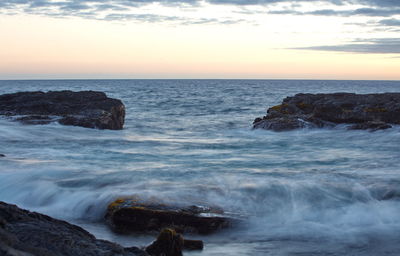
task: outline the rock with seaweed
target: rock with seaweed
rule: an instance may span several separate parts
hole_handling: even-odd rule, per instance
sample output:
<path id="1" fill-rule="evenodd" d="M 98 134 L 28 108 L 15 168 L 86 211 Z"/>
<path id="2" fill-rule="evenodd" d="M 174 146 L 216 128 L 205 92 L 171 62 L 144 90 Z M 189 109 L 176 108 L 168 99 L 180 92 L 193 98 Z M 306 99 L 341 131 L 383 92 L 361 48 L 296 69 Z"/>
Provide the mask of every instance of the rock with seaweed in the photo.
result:
<path id="1" fill-rule="evenodd" d="M 174 229 L 181 233 L 190 233 L 209 234 L 231 226 L 238 220 L 226 215 L 222 209 L 210 207 L 199 206 L 169 205 L 156 201 L 143 201 L 134 196 L 130 198 L 121 198 L 116 200 L 109 205 L 105 218 L 114 231 L 119 232 L 136 232 L 159 231 L 165 228 L 169 228 Z"/>
<path id="2" fill-rule="evenodd" d="M 400 124 L 400 93 L 365 94 L 343 93 L 333 93 L 329 94 L 298 94 L 292 97 L 285 98 L 281 104 L 267 109 L 267 115 L 261 118 L 256 118 L 253 123 L 253 127 L 257 129 L 264 129 L 278 131 L 284 131 L 302 128 L 332 127 L 338 124 L 353 124 L 348 129 L 364 129 L 372 131 L 391 128 L 393 124 Z"/>
<path id="3" fill-rule="evenodd" d="M 78 226 L 70 224 L 64 221 L 58 220 L 45 215 L 21 209 L 14 205 L 0 202 L 0 255 L 21 256 L 56 256 L 61 255 L 65 256 L 88 255 L 99 256 L 104 255 L 109 255 L 132 256 L 139 255 L 143 256 L 148 255 L 145 251 L 135 247 L 125 248 L 117 244 L 103 240 L 96 239 L 94 236 Z"/>
<path id="4" fill-rule="evenodd" d="M 57 122 L 64 125 L 82 126 L 88 128 L 119 130 L 123 128 L 125 116 L 125 108 L 123 103 L 117 99 L 108 98 L 105 93 L 94 91 L 82 91 L 78 92 L 68 91 L 54 91 L 46 92 L 37 91 L 33 92 L 22 92 L 0 95 L 0 115 L 2 115 L 25 124 L 47 124 L 53 122 Z"/>

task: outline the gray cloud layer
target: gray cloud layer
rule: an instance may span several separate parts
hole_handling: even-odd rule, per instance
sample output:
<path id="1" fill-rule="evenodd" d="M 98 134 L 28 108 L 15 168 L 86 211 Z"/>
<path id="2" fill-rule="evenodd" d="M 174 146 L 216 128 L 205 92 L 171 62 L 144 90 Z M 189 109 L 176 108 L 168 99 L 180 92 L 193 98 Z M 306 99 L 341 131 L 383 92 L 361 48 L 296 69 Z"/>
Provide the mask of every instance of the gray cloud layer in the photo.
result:
<path id="1" fill-rule="evenodd" d="M 193 24 L 234 24 L 244 22 L 242 19 L 224 18 L 215 19 L 205 18 L 187 18 L 175 16 L 161 15 L 150 13 L 132 13 L 132 8 L 138 10 L 139 8 L 149 4 L 156 3 L 171 7 L 181 7 L 188 6 L 193 7 L 199 5 L 200 0 L 66 0 L 62 1 L 42 0 L 0 0 L 0 13 L 13 14 L 21 12 L 31 14 L 37 14 L 45 16 L 60 17 L 78 17 L 101 20 L 114 21 L 129 21 L 146 22 L 151 23 L 168 21 L 186 25 Z"/>
<path id="2" fill-rule="evenodd" d="M 22 5 L 27 5 L 27 8 L 34 8 L 57 7 L 66 10 L 83 10 L 90 9 L 91 5 L 95 5 L 99 8 L 112 10 L 130 7 L 137 7 L 148 4 L 154 3 L 158 3 L 169 6 L 198 5 L 204 2 L 212 4 L 225 4 L 242 6 L 257 5 L 267 5 L 279 3 L 297 4 L 301 3 L 322 2 L 338 5 L 344 5 L 361 4 L 370 7 L 369 11 L 373 8 L 400 8 L 400 0 L 113 0 L 115 1 L 107 0 L 67 0 L 55 2 L 51 0 L 2 0 L 0 3 L 0 8 L 4 8 L 11 9 L 16 8 Z M 367 8 L 365 13 L 369 13 L 368 8 Z M 360 14 L 364 13 L 360 10 Z"/>
<path id="3" fill-rule="evenodd" d="M 304 15 L 327 16 L 339 16 L 343 17 L 358 16 L 381 17 L 385 17 L 392 16 L 400 14 L 400 8 L 391 9 L 387 8 L 360 8 L 352 10 L 344 10 L 322 9 L 313 11 L 303 12 L 294 10 L 290 10 L 270 11 L 267 13 L 272 14 L 281 14 L 300 15 Z"/>
<path id="4" fill-rule="evenodd" d="M 382 38 L 380 39 L 367 39 L 369 40 L 364 39 L 356 40 L 347 44 L 327 46 L 316 46 L 300 48 L 295 49 L 306 50 L 331 51 L 341 52 L 362 53 L 388 54 L 400 54 L 400 38 Z"/>
<path id="5" fill-rule="evenodd" d="M 132 12 L 132 9 L 138 10 L 142 7 L 149 4 L 156 3 L 166 6 L 179 8 L 186 7 L 198 7 L 205 3 L 217 5 L 232 5 L 240 7 L 244 10 L 241 14 L 251 14 L 251 11 L 246 11 L 246 7 L 259 5 L 266 8 L 264 14 L 284 15 L 282 14 L 297 15 L 334 16 L 345 17 L 355 16 L 374 17 L 379 19 L 368 24 L 373 24 L 381 29 L 389 31 L 400 30 L 400 0 L 63 0 L 59 1 L 49 0 L 0 0 L 0 13 L 12 14 L 17 13 L 25 13 L 59 17 L 81 17 L 85 18 L 112 21 L 162 22 L 172 22 L 185 25 L 196 24 L 232 24 L 246 22 L 242 19 L 236 19 L 227 17 L 223 18 L 189 18 L 174 16 L 162 15 L 151 13 L 140 13 Z M 373 39 L 366 41 L 356 41 L 341 45 L 331 46 L 315 46 L 301 49 L 313 50 L 334 51 L 364 53 L 400 53 L 400 39 L 392 38 L 386 39 Z M 337 8 L 323 9 L 308 11 L 299 11 L 299 6 L 305 3 L 325 3 L 329 6 L 341 6 L 340 10 Z M 286 8 L 278 10 L 268 8 L 277 4 L 287 4 Z M 362 6 L 355 7 L 356 4 Z"/>
<path id="6" fill-rule="evenodd" d="M 400 15 L 400 0 L 113 0 L 65 0 L 61 1 L 45 0 L 1 0 L 0 5 L 0 11 L 21 11 L 31 13 L 45 14 L 63 16 L 78 16 L 83 13 L 85 17 L 91 16 L 95 17 L 97 13 L 102 11 L 117 12 L 127 11 L 131 8 L 140 7 L 147 4 L 158 3 L 163 5 L 180 7 L 185 6 L 198 6 L 203 3 L 216 4 L 220 5 L 224 4 L 242 6 L 258 5 L 267 6 L 272 4 L 283 3 L 291 4 L 292 6 L 296 6 L 296 4 L 313 2 L 318 3 L 323 2 L 336 5 L 344 5 L 351 6 L 355 4 L 361 4 L 365 6 L 364 8 L 346 10 L 324 9 L 314 11 L 304 12 L 298 11 L 295 7 L 288 9 L 277 11 L 269 11 L 270 14 L 312 15 L 335 16 L 355 16 L 353 15 L 384 17 L 390 17 L 396 15 Z M 113 17 L 125 20 L 125 16 L 116 14 Z M 160 18 L 154 16 L 156 21 Z"/>

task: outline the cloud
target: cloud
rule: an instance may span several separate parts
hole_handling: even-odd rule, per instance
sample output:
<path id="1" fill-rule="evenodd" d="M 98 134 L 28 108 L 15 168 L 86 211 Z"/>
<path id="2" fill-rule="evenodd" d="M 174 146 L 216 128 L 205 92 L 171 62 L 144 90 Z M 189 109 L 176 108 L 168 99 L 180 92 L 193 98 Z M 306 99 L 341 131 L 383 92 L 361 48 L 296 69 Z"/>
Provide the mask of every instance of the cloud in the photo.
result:
<path id="1" fill-rule="evenodd" d="M 38 15 L 64 18 L 69 17 L 78 17 L 97 20 L 123 22 L 159 23 L 163 22 L 180 25 L 202 25 L 207 24 L 211 25 L 218 24 L 228 25 L 240 23 L 251 22 L 252 14 L 295 15 L 329 16 L 344 17 L 373 17 L 365 22 L 350 19 L 348 24 L 356 22 L 361 27 L 368 27 L 388 33 L 400 34 L 400 0 L 0 0 L 0 14 L 12 14 L 25 13 Z M 356 40 L 340 45 L 321 45 L 292 49 L 327 51 L 361 53 L 390 54 L 400 54 L 400 38 L 381 38 L 380 39 Z M 228 5 L 233 6 L 233 17 L 238 14 L 238 18 L 203 15 L 201 8 L 209 5 Z M 198 10 L 195 16 L 179 11 L 188 8 Z M 174 15 L 170 15 L 169 10 L 173 11 Z M 161 11 L 161 7 L 168 7 Z"/>
<path id="2" fill-rule="evenodd" d="M 235 24 L 239 23 L 244 22 L 244 20 L 236 19 L 210 19 L 208 18 L 190 19 L 177 16 L 155 15 L 156 14 L 126 14 L 112 13 L 114 14 L 109 14 L 105 16 L 102 20 L 115 21 L 130 21 L 150 23 L 163 22 L 168 21 L 183 25 L 209 24 Z"/>
<path id="3" fill-rule="evenodd" d="M 386 17 L 395 15 L 400 14 L 400 9 L 386 9 L 378 8 L 380 9 L 374 8 L 359 8 L 352 10 L 342 10 L 324 9 L 309 11 L 285 10 L 269 11 L 268 14 L 277 14 L 304 15 L 327 16 L 340 16 L 342 17 L 359 16 Z"/>
<path id="4" fill-rule="evenodd" d="M 176 8 L 191 7 L 200 7 L 206 5 L 232 5 L 241 8 L 252 6 L 268 7 L 267 11 L 245 11 L 236 12 L 242 15 L 255 13 L 259 14 L 264 13 L 280 15 L 284 14 L 297 15 L 332 16 L 348 17 L 353 16 L 383 17 L 387 18 L 375 24 L 382 26 L 397 26 L 397 20 L 390 18 L 396 15 L 400 15 L 400 0 L 0 0 L 0 13 L 11 14 L 24 12 L 25 13 L 61 17 L 71 17 L 71 16 L 101 20 L 124 21 L 160 22 L 164 21 L 179 22 L 183 24 L 214 24 L 219 22 L 222 24 L 232 24 L 244 22 L 244 19 L 234 19 L 229 17 L 221 18 L 214 17 L 213 19 L 201 18 L 194 19 L 192 18 L 173 17 L 166 15 L 161 15 L 153 10 L 147 11 L 152 13 L 143 13 L 143 7 L 147 5 L 154 4 Z M 303 4 L 321 6 L 321 3 L 325 3 L 328 8 L 306 11 L 302 10 Z M 276 4 L 285 4 L 284 9 L 268 8 L 271 7 L 276 7 Z"/>
<path id="5" fill-rule="evenodd" d="M 400 7 L 400 0 L 207 0 L 207 2 L 214 4 L 220 4 L 243 5 L 267 5 L 279 3 L 289 3 L 293 4 L 298 3 L 308 3 L 312 2 L 319 3 L 327 3 L 337 5 L 351 5 L 358 4 L 373 7 L 382 7 L 387 8 L 396 7 Z"/>
<path id="6" fill-rule="evenodd" d="M 121 14 L 116 13 L 112 14 L 109 14 L 104 17 L 103 20 L 107 20 L 112 21 L 116 20 L 121 21 L 127 21 L 131 20 L 140 21 L 144 22 L 151 23 L 166 21 L 181 21 L 181 18 L 174 16 L 155 15 L 153 14 Z"/>
<path id="7" fill-rule="evenodd" d="M 358 0 L 354 2 L 358 3 L 363 4 L 371 6 L 389 7 L 400 7 L 400 1 L 396 0 Z"/>
<path id="8" fill-rule="evenodd" d="M 383 54 L 400 54 L 400 38 L 381 38 L 377 39 L 363 39 L 355 40 L 347 44 L 336 45 L 318 46 L 295 48 L 293 49 L 302 50 L 306 50 L 329 51 L 341 52 L 360 53 Z"/>
<path id="9" fill-rule="evenodd" d="M 385 19 L 380 21 L 379 20 L 379 24 L 386 26 L 395 27 L 400 27 L 400 19 Z"/>

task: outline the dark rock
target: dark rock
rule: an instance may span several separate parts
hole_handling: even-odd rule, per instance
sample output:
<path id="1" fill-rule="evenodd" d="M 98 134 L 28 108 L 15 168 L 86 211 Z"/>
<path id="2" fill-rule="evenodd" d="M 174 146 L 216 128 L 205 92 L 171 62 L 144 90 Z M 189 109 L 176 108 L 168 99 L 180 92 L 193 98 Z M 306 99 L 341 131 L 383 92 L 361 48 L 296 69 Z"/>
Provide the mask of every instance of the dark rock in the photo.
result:
<path id="1" fill-rule="evenodd" d="M 182 256 L 182 252 L 184 244 L 183 236 L 175 232 L 175 230 L 171 229 L 163 229 L 155 241 L 144 250 L 150 255 L 153 256 Z"/>
<path id="2" fill-rule="evenodd" d="M 400 124 L 400 93 L 366 94 L 365 95 L 349 93 L 334 93 L 332 94 L 298 94 L 292 97 L 288 97 L 283 100 L 282 104 L 269 108 L 266 115 L 262 118 L 256 118 L 253 124 L 254 128 L 258 128 L 278 131 L 282 131 L 308 127 L 323 127 L 341 124 L 355 124 L 349 129 L 367 129 L 374 130 L 391 128 L 391 124 Z"/>
<path id="3" fill-rule="evenodd" d="M 89 91 L 74 92 L 70 91 L 51 91 L 46 93 L 40 92 L 22 92 L 11 94 L 0 95 L 0 115 L 4 115 L 10 117 L 16 116 L 15 120 L 20 121 L 26 124 L 45 124 L 56 121 L 64 125 L 72 125 L 90 128 L 107 129 L 118 130 L 123 128 L 125 113 L 125 108 L 123 104 L 120 100 L 109 98 L 103 92 Z"/>
<path id="4" fill-rule="evenodd" d="M 0 202 L 0 255 L 36 256 L 55 256 L 62 255 L 66 256 L 85 255 L 121 255 L 125 256 L 142 255 L 144 256 L 148 254 L 136 247 L 126 248 L 114 243 L 97 239 L 91 234 L 79 227 L 60 220 L 54 219 L 48 216 L 41 214 L 20 209 L 16 206 Z"/>
<path id="5" fill-rule="evenodd" d="M 349 127 L 350 130 L 369 130 L 374 131 L 387 129 L 392 128 L 392 126 L 384 122 L 376 121 L 368 121 L 370 122 L 358 123 L 360 124 L 355 124 Z"/>
<path id="6" fill-rule="evenodd" d="M 203 241 L 199 240 L 192 240 L 184 239 L 184 243 L 183 246 L 184 250 L 203 250 L 204 246 L 204 245 Z"/>
<path id="7" fill-rule="evenodd" d="M 182 235 L 178 233 L 173 229 L 163 229 L 160 233 L 157 238 L 153 243 L 146 247 L 145 251 L 152 256 L 182 256 L 182 250 L 203 250 L 204 246 L 203 241 L 199 240 L 190 240 L 184 239 Z"/>
<path id="8" fill-rule="evenodd" d="M 14 120 L 19 121 L 24 124 L 42 125 L 51 123 L 51 122 L 55 120 L 53 119 L 48 116 L 34 115 L 30 115 L 32 116 L 27 116 L 19 117 Z"/>
<path id="9" fill-rule="evenodd" d="M 143 232 L 155 230 L 159 231 L 165 228 L 171 228 L 181 232 L 208 234 L 230 226 L 236 221 L 225 215 L 221 209 L 216 209 L 207 207 L 193 206 L 186 207 L 184 206 L 175 206 L 167 205 L 157 202 L 145 202 L 141 201 L 136 198 L 122 198 L 115 201 L 109 205 L 106 216 L 107 221 L 116 232 Z"/>
<path id="10" fill-rule="evenodd" d="M 298 119 L 293 118 L 279 117 L 280 118 L 255 120 L 254 124 L 254 128 L 278 131 L 286 131 L 301 128 L 305 128 L 307 123 L 303 120 L 298 118 Z"/>
<path id="11" fill-rule="evenodd" d="M 2 154 L 0 154 L 0 157 L 6 157 L 6 155 Z"/>

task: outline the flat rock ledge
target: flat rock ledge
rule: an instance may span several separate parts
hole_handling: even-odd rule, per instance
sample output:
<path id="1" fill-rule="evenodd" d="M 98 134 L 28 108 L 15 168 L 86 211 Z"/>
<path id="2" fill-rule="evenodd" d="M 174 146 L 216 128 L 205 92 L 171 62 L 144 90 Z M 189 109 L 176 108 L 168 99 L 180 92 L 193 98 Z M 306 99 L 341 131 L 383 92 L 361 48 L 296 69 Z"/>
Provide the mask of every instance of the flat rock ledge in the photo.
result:
<path id="1" fill-rule="evenodd" d="M 263 129 L 277 131 L 285 131 L 303 128 L 311 128 L 332 127 L 341 124 L 350 124 L 349 129 L 357 129 L 374 131 L 378 130 L 391 128 L 393 124 L 400 124 L 400 93 L 365 94 L 343 93 L 334 93 L 330 94 L 298 94 L 292 97 L 285 98 L 280 105 L 274 106 L 267 110 L 267 115 L 263 117 L 254 119 L 253 126 L 256 129 Z"/>
<path id="2" fill-rule="evenodd" d="M 107 241 L 97 239 L 91 234 L 79 227 L 60 220 L 54 219 L 45 215 L 21 209 L 14 205 L 0 202 L 0 255 L 17 256 L 71 256 L 82 255 L 105 256 L 117 255 L 122 256 L 134 256 L 138 255 L 143 256 L 149 255 L 145 251 L 135 247 L 125 248 L 117 244 Z"/>
<path id="3" fill-rule="evenodd" d="M 78 92 L 68 91 L 52 91 L 46 92 L 37 91 L 33 92 L 22 92 L 0 95 L 0 115 L 8 117 L 26 124 L 47 124 L 53 122 L 57 122 L 63 125 L 71 125 L 92 128 L 118 130 L 123 129 L 125 114 L 125 106 L 120 100 L 116 99 L 108 98 L 105 93 L 96 91 L 82 91 Z"/>
<path id="4" fill-rule="evenodd" d="M 231 227 L 237 220 L 225 214 L 223 210 L 219 208 L 199 206 L 191 205 L 192 206 L 176 205 L 168 205 L 158 201 L 143 201 L 135 197 L 129 198 L 120 198 L 111 203 L 108 207 L 105 218 L 113 230 L 120 233 L 159 231 L 168 228 L 175 230 L 180 233 L 191 233 L 208 234 L 216 232 L 221 229 Z"/>

